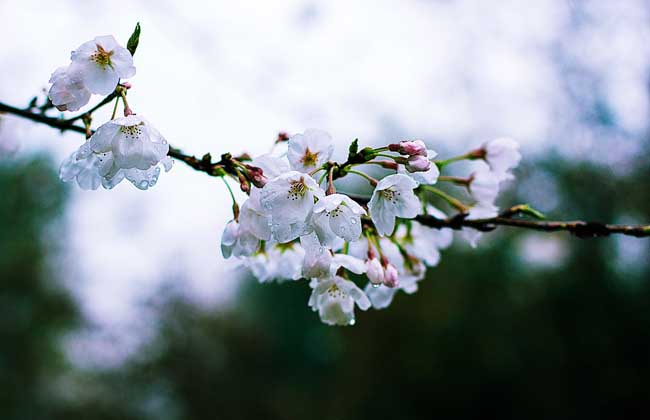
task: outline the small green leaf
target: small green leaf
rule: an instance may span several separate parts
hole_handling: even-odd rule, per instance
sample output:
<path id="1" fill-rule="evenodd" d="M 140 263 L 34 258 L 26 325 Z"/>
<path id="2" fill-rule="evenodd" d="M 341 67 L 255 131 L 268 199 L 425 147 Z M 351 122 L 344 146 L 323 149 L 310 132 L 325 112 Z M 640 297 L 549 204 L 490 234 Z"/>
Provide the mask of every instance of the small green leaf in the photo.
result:
<path id="1" fill-rule="evenodd" d="M 357 154 L 358 150 L 358 138 L 354 140 L 349 147 L 349 156 L 353 156 Z"/>
<path id="2" fill-rule="evenodd" d="M 127 43 L 127 48 L 131 54 L 132 55 L 134 55 L 139 43 L 139 40 L 141 29 L 139 21 L 136 25 L 134 30 Z"/>
<path id="3" fill-rule="evenodd" d="M 511 208 L 511 210 L 515 213 L 519 213 L 528 215 L 541 220 L 545 219 L 545 215 L 539 211 L 535 209 L 528 204 L 520 204 Z"/>
<path id="4" fill-rule="evenodd" d="M 528 205 L 527 204 L 523 210 L 523 212 L 529 215 L 538 219 L 542 220 L 546 218 L 544 214 Z"/>

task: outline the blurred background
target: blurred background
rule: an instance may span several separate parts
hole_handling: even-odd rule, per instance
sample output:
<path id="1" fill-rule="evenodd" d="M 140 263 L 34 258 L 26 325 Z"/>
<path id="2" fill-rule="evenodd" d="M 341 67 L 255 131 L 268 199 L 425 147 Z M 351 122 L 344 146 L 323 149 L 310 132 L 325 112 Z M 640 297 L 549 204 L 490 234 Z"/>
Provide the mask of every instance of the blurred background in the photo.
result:
<path id="1" fill-rule="evenodd" d="M 477 417 L 492 413 L 503 418 L 645 417 L 650 396 L 650 240 L 619 237 L 592 240 L 503 229 L 485 236 L 475 251 L 459 237 L 413 296 L 399 295 L 388 310 L 360 312 L 354 328 L 327 328 L 307 306 L 309 289 L 304 282 L 262 285 L 219 255 L 220 233 L 230 216 L 224 184 L 178 164 L 152 190 L 141 192 L 124 182 L 112 191 L 85 192 L 57 180 L 58 164 L 84 140 L 10 116 L 0 114 L 0 419 L 394 418 Z M 287 0 L 262 2 L 135 0 L 131 2 L 0 0 L 0 101 L 22 107 L 43 90 L 53 69 L 69 62 L 69 52 L 95 35 L 114 34 L 124 45 L 137 20 L 143 28 L 129 103 L 157 126 L 173 145 L 194 154 L 246 151 L 256 156 L 269 150 L 278 131 L 299 132 L 311 126 L 328 130 L 338 142 L 338 158 L 356 136 L 363 145 L 379 145 L 405 138 L 422 138 L 443 156 L 455 155 L 494 137 L 508 135 L 521 141 L 524 159 L 501 205 L 526 202 L 555 218 L 646 224 L 650 219 L 649 163 L 650 4 L 643 0 L 608 1 L 354 1 Z"/>

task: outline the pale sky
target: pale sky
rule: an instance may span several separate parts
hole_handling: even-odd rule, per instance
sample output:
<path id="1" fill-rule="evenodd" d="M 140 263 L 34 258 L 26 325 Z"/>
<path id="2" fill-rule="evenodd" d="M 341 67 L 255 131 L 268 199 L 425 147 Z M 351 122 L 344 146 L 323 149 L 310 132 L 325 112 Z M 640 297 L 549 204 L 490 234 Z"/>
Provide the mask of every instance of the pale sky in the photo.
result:
<path id="1" fill-rule="evenodd" d="M 521 141 L 524 157 L 560 144 L 564 153 L 596 160 L 615 169 L 636 151 L 647 130 L 650 42 L 649 9 L 643 0 L 571 2 L 558 0 L 516 1 L 328 1 L 284 0 L 254 2 L 135 0 L 129 2 L 1 0 L 0 100 L 21 107 L 46 84 L 55 68 L 68 64 L 70 51 L 98 35 L 112 34 L 124 45 L 137 20 L 144 28 L 135 60 L 137 71 L 128 100 L 134 110 L 154 123 L 172 145 L 192 153 L 248 152 L 254 155 L 268 151 L 278 131 L 298 132 L 310 127 L 328 130 L 337 141 L 340 157 L 351 139 L 377 145 L 404 138 L 422 138 L 433 148 L 455 154 L 496 136 L 509 136 Z M 149 299 L 161 282 L 180 272 L 186 283 L 178 287 L 204 304 L 226 305 L 237 279 L 230 265 L 220 257 L 219 235 L 231 213 L 223 182 L 177 164 L 151 191 L 143 192 L 124 182 L 113 191 L 84 192 L 75 187 L 65 226 L 64 254 L 57 263 L 91 322 L 122 330 L 137 319 L 136 303 Z M 24 154 L 45 149 L 59 161 L 79 146 L 84 138 L 75 134 L 61 135 L 51 128 L 13 122 L 9 124 Z M 604 112 L 615 128 L 595 124 Z M 107 111 L 96 114 L 95 121 L 109 118 Z"/>

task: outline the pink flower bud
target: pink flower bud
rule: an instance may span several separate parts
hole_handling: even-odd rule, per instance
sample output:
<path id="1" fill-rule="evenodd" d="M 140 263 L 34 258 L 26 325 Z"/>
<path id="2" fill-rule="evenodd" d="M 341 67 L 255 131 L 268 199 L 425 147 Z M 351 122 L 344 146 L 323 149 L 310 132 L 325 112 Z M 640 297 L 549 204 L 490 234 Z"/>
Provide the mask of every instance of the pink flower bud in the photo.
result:
<path id="1" fill-rule="evenodd" d="M 278 136 L 276 140 L 276 143 L 279 143 L 284 142 L 289 140 L 290 136 L 285 132 L 282 132 L 278 133 Z"/>
<path id="2" fill-rule="evenodd" d="M 409 157 L 407 161 L 406 166 L 407 171 L 412 172 L 425 172 L 429 170 L 431 166 L 431 163 L 427 157 L 420 155 L 416 155 Z"/>
<path id="3" fill-rule="evenodd" d="M 418 155 L 426 157 L 427 155 L 427 151 L 426 146 L 423 141 L 419 140 L 412 141 L 403 141 L 399 143 L 399 147 L 398 152 L 404 155 L 414 156 Z"/>
<path id="4" fill-rule="evenodd" d="M 255 187 L 259 188 L 263 188 L 266 184 L 268 180 L 264 175 L 263 170 L 258 167 L 248 165 L 247 167 L 251 181 Z"/>
<path id="5" fill-rule="evenodd" d="M 384 273 L 384 277 L 383 282 L 386 287 L 392 288 L 397 287 L 398 283 L 398 273 L 396 267 L 392 264 L 389 263 L 386 267 Z"/>
<path id="6" fill-rule="evenodd" d="M 366 261 L 366 274 L 368 278 L 372 285 L 376 287 L 384 282 L 384 270 L 379 260 L 374 257 Z"/>

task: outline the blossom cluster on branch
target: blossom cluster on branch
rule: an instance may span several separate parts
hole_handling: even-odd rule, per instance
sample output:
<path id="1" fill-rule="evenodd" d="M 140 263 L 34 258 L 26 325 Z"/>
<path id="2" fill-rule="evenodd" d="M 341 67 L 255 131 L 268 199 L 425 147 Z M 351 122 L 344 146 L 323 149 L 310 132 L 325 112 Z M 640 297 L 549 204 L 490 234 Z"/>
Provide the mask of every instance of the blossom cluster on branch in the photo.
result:
<path id="1" fill-rule="evenodd" d="M 171 169 L 173 161 L 168 155 L 169 145 L 159 132 L 142 115 L 135 115 L 129 106 L 126 97 L 126 90 L 132 86 L 128 83 L 119 84 L 121 79 L 133 77 L 137 71 L 133 63 L 132 51 L 119 45 L 112 35 L 97 37 L 83 44 L 71 53 L 71 65 L 59 68 L 52 74 L 50 81 L 51 85 L 48 96 L 53 105 L 60 111 L 76 111 L 88 103 L 92 94 L 108 95 L 117 93 L 124 102 L 124 117 L 115 118 L 115 111 L 112 119 L 99 127 L 80 148 L 67 158 L 61 166 L 60 175 L 61 179 L 67 182 L 75 180 L 82 189 L 97 189 L 100 185 L 107 189 L 112 189 L 125 178 L 139 189 L 148 189 L 156 184 L 162 167 L 167 171 Z M 139 37 L 139 24 L 136 30 Z M 90 121 L 84 121 L 89 127 Z"/>
<path id="2" fill-rule="evenodd" d="M 516 205 L 500 213 L 495 203 L 503 182 L 515 179 L 511 171 L 520 163 L 519 145 L 509 138 L 498 138 L 459 156 L 442 159 L 421 140 L 401 140 L 378 147 L 359 148 L 358 139 L 350 143 L 346 162 L 333 162 L 334 141 L 326 131 L 311 129 L 292 136 L 280 133 L 273 153 L 257 156 L 223 154 L 217 163 L 207 154 L 199 159 L 172 148 L 153 125 L 129 106 L 126 95 L 133 85 L 123 80 L 136 75 L 132 57 L 139 43 L 140 28 L 139 23 L 124 49 L 112 36 L 99 36 L 72 51 L 70 65 L 55 70 L 50 80 L 49 101 L 39 107 L 35 97 L 27 110 L 0 104 L 0 112 L 9 112 L 59 129 L 85 133 L 86 141 L 61 164 L 60 177 L 65 182 L 76 182 L 82 189 L 113 188 L 125 178 L 139 189 L 148 189 L 156 184 L 162 168 L 169 171 L 175 158 L 198 170 L 225 181 L 232 199 L 233 219 L 225 225 L 220 246 L 224 257 L 239 259 L 262 282 L 306 279 L 312 291 L 308 304 L 328 325 L 352 325 L 355 321 L 355 309 L 385 309 L 399 291 L 412 295 L 425 275 L 426 268 L 439 264 L 440 252 L 451 245 L 453 228 L 459 231 L 475 247 L 481 233 L 502 225 L 549 231 L 567 231 L 582 237 L 604 236 L 615 233 L 641 237 L 650 236 L 650 226 L 609 225 L 595 222 L 551 222 L 515 219 L 516 214 L 544 218 L 528 205 Z M 336 188 L 335 181 L 348 176 L 359 177 L 373 188 L 371 196 L 359 196 Z M 93 94 L 105 95 L 102 101 L 87 111 L 67 119 L 47 117 L 48 110 L 75 111 L 85 106 Z M 442 174 L 449 165 L 462 160 L 480 161 L 480 168 L 464 176 Z M 93 131 L 91 127 L 93 112 L 115 100 L 112 117 Z M 443 182 L 462 187 L 467 192 L 459 198 L 435 185 Z M 249 197 L 239 204 L 229 184 L 234 180 Z M 450 217 L 435 207 L 439 203 L 445 203 L 456 211 Z M 381 179 L 375 179 L 367 170 L 373 166 L 383 168 Z M 116 116 L 120 101 L 123 105 L 123 117 Z"/>
<path id="3" fill-rule="evenodd" d="M 440 260 L 440 251 L 451 245 L 452 230 L 428 228 L 414 219 L 420 215 L 430 215 L 442 219 L 448 217 L 433 205 L 434 200 L 442 198 L 471 220 L 494 217 L 499 213 L 495 203 L 501 182 L 513 178 L 511 171 L 520 160 L 517 143 L 509 139 L 496 139 L 462 156 L 446 160 L 435 160 L 437 154 L 420 140 L 400 141 L 383 147 L 358 149 L 356 140 L 350 147 L 348 161 L 341 163 L 331 161 L 334 145 L 329 133 L 311 129 L 288 138 L 286 152 L 259 156 L 241 166 L 243 178 L 252 180 L 252 185 L 243 186 L 250 196 L 240 205 L 234 204 L 234 218 L 226 226 L 222 236 L 223 256 L 240 258 L 261 282 L 307 279 L 312 290 L 309 305 L 325 323 L 332 325 L 350 325 L 355 322 L 354 307 L 382 309 L 388 306 L 397 292 L 415 293 L 418 282 L 424 278 L 427 266 L 436 266 Z M 335 180 L 350 175 L 359 176 L 375 188 L 370 198 L 362 198 L 336 190 Z M 485 161 L 484 167 L 464 177 L 440 177 L 440 170 L 453 162 L 467 159 Z M 440 180 L 461 185 L 467 189 L 472 202 L 464 203 L 433 186 Z M 375 179 L 363 170 L 374 164 L 385 169 L 383 178 Z M 474 245 L 480 232 L 471 231 L 469 238 Z"/>

